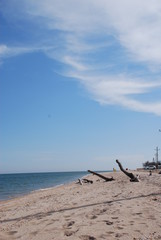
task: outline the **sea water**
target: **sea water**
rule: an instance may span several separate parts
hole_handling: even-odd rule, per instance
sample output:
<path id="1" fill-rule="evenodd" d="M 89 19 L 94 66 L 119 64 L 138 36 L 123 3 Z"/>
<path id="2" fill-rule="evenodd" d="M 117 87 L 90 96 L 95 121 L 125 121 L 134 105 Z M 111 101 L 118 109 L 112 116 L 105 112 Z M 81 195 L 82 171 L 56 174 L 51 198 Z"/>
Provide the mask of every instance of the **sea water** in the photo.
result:
<path id="1" fill-rule="evenodd" d="M 0 174 L 0 200 L 8 200 L 15 197 L 27 194 L 33 191 L 53 187 L 75 181 L 79 178 L 80 178 L 88 174 L 88 173 L 84 171 L 85 172 L 59 172 L 39 173 L 28 173 L 8 174 Z"/>

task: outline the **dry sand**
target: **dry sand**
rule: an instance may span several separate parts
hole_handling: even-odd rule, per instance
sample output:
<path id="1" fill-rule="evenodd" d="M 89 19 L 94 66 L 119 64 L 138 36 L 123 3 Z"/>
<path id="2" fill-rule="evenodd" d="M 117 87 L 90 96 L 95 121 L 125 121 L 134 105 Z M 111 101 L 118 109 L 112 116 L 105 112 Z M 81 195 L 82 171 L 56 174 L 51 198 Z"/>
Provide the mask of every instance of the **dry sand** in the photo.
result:
<path id="1" fill-rule="evenodd" d="M 129 178 L 121 172 L 115 173 L 105 173 L 104 175 L 115 178 L 115 181 L 109 182 L 105 182 L 96 176 L 90 175 L 87 177 L 95 182 L 92 184 L 83 184 L 83 186 L 73 183 L 55 188 L 36 192 L 28 195 L 4 202 L 0 202 L 0 240 L 10 239 L 37 240 L 90 240 L 108 239 L 133 240 L 161 239 L 161 175 L 155 173 L 151 176 L 148 176 L 148 172 L 139 172 L 141 182 L 129 182 Z"/>

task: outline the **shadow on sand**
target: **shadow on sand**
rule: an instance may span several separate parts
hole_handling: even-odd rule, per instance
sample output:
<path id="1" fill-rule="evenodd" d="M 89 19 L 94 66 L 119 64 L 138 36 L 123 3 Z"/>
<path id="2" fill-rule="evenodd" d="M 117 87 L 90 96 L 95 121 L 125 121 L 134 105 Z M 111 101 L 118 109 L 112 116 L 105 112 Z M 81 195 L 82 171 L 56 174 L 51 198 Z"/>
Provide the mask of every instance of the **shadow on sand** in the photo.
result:
<path id="1" fill-rule="evenodd" d="M 116 202 L 129 201 L 133 199 L 146 198 L 146 197 L 157 196 L 161 196 L 161 193 L 151 193 L 151 194 L 135 196 L 135 197 L 124 198 L 116 199 L 114 200 L 101 202 L 95 203 L 84 205 L 77 206 L 69 208 L 64 208 L 57 210 L 49 211 L 45 213 L 39 213 L 28 215 L 23 217 L 8 219 L 0 221 L 0 223 L 10 222 L 14 221 L 29 220 L 36 218 L 38 219 L 46 217 L 51 215 L 55 213 L 61 213 L 67 211 L 75 210 L 89 207 L 102 205 L 107 204 L 115 203 Z"/>

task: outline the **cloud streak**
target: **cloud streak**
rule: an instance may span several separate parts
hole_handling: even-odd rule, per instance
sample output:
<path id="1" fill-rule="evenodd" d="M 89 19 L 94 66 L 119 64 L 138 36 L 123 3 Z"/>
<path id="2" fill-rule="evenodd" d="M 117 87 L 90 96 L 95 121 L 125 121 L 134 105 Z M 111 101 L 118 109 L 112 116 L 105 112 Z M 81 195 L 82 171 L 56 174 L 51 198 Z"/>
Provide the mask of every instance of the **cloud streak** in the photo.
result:
<path id="1" fill-rule="evenodd" d="M 26 53 L 32 52 L 36 49 L 29 47 L 9 47 L 6 45 L 0 45 L 0 57 L 1 59 L 14 56 Z"/>
<path id="2" fill-rule="evenodd" d="M 35 51 L 43 51 L 47 56 L 63 63 L 65 67 L 63 74 L 77 79 L 88 91 L 94 100 L 102 104 L 107 104 L 118 105 L 136 111 L 152 113 L 157 115 L 161 115 L 161 99 L 155 99 L 155 91 L 161 91 L 161 33 L 160 29 L 161 21 L 161 3 L 155 0 L 153 2 L 144 0 L 141 1 L 137 0 L 133 1 L 123 0 L 118 1 L 114 0 L 84 0 L 80 1 L 68 0 L 64 1 L 52 0 L 40 1 L 26 0 L 22 0 L 20 7 L 17 0 L 13 2 L 17 7 L 17 11 L 22 13 L 13 18 L 18 20 L 23 20 L 33 22 L 38 26 L 37 31 L 46 34 L 41 34 L 41 38 L 37 42 L 33 39 L 35 48 L 25 47 L 8 47 L 4 44 L 0 46 L 0 57 L 10 56 Z M 3 2 L 4 16 L 9 17 L 5 10 L 9 1 L 7 0 Z M 144 96 L 143 100 L 138 97 Z M 12 12 L 10 7 L 10 13 Z"/>

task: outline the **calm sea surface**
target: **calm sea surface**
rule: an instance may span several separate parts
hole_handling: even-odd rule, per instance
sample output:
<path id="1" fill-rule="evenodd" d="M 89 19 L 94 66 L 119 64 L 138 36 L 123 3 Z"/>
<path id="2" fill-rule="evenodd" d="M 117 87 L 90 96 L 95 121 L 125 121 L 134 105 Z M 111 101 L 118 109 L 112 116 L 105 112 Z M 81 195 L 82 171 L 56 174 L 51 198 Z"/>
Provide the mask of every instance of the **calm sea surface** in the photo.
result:
<path id="1" fill-rule="evenodd" d="M 29 193 L 32 191 L 48 188 L 71 182 L 76 180 L 88 174 L 87 170 L 84 172 L 63 172 L 43 173 L 30 173 L 10 174 L 0 174 L 0 200 L 6 200 L 22 195 Z"/>

